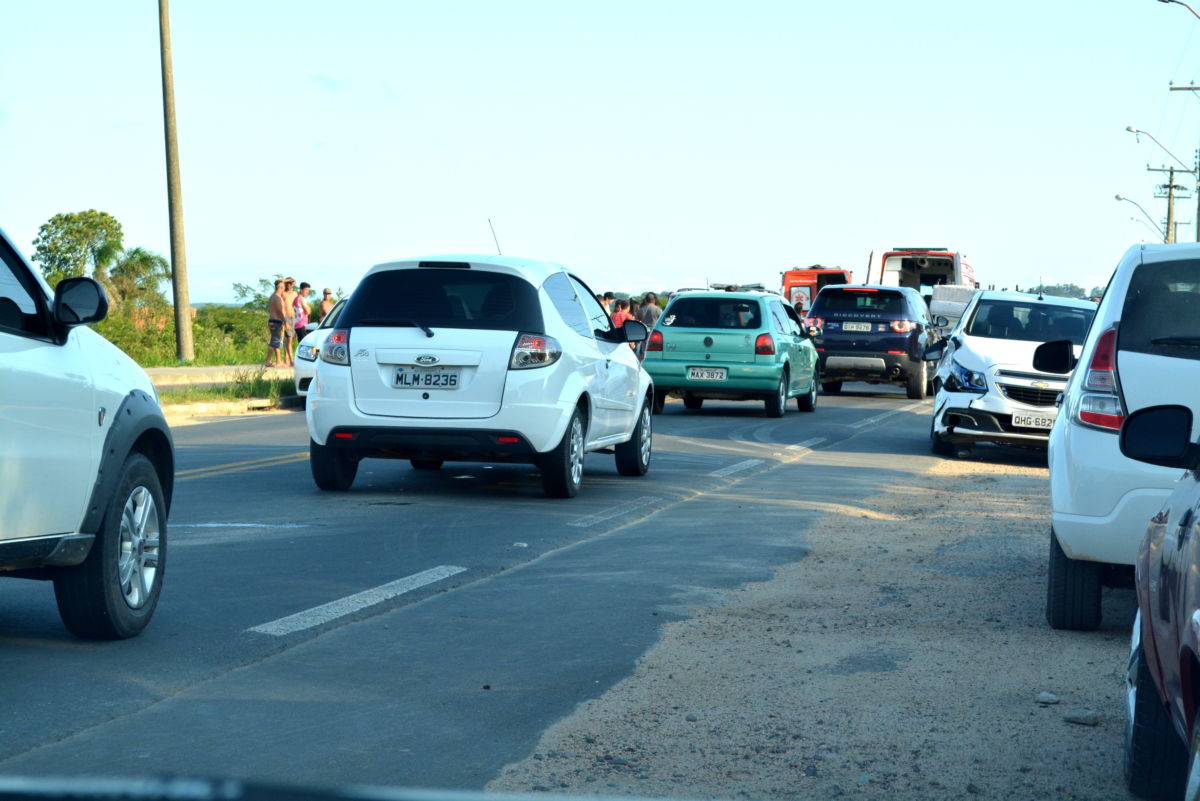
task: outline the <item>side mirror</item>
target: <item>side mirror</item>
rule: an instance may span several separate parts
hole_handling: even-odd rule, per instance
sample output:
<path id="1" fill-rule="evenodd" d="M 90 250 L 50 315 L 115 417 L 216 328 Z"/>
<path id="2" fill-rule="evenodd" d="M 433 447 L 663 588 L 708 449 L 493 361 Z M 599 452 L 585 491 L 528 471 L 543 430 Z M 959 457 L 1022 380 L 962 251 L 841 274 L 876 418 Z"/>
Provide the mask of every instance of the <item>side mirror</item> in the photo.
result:
<path id="1" fill-rule="evenodd" d="M 929 346 L 925 350 L 925 360 L 929 361 L 936 360 L 940 360 L 944 355 L 946 347 L 947 341 L 943 339 Z"/>
<path id="2" fill-rule="evenodd" d="M 938 327 L 947 327 L 950 323 L 949 318 L 943 315 L 939 315 L 934 318 L 934 324 Z"/>
<path id="3" fill-rule="evenodd" d="M 93 324 L 104 319 L 108 310 L 108 301 L 105 291 L 101 285 L 91 278 L 74 277 L 65 279 L 56 286 L 53 304 L 53 317 L 58 324 L 65 327 Z"/>
<path id="4" fill-rule="evenodd" d="M 1034 368 L 1041 372 L 1061 374 L 1069 374 L 1076 364 L 1076 359 L 1074 355 L 1074 347 L 1070 340 L 1059 340 L 1045 343 L 1037 347 L 1034 353 L 1033 362 Z"/>
<path id="5" fill-rule="evenodd" d="M 618 330 L 624 333 L 624 341 L 631 343 L 645 341 L 648 337 L 648 327 L 643 323 L 636 320 L 627 320 Z"/>
<path id="6" fill-rule="evenodd" d="M 1193 470 L 1200 466 L 1200 449 L 1191 443 L 1192 413 L 1188 406 L 1164 405 L 1139 410 L 1126 417 L 1120 432 L 1120 451 L 1129 458 L 1155 465 Z"/>

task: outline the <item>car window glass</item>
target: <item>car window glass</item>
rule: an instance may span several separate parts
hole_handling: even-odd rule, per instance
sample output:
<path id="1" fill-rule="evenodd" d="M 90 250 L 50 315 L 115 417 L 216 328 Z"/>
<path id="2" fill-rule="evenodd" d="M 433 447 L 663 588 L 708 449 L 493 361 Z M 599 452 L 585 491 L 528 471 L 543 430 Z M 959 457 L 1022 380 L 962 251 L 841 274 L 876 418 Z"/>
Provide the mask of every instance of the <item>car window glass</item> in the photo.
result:
<path id="1" fill-rule="evenodd" d="M 13 256 L 0 250 L 3 257 L 0 261 L 0 330 L 12 333 L 21 333 L 39 336 L 46 335 L 45 320 L 34 297 L 28 287 L 33 281 L 26 273 L 25 267 Z"/>
<path id="2" fill-rule="evenodd" d="M 578 299 L 577 292 L 565 273 L 555 273 L 548 278 L 543 285 L 543 289 L 566 324 L 582 336 L 593 337 L 592 326 Z"/>
<path id="3" fill-rule="evenodd" d="M 1134 271 L 1124 302 L 1118 333 L 1118 348 L 1122 350 L 1192 360 L 1200 359 L 1200 340 L 1197 323 L 1200 318 L 1200 260 L 1180 260 L 1167 262 L 1143 264 Z"/>
<path id="4" fill-rule="evenodd" d="M 428 268 L 385 270 L 368 275 L 354 292 L 341 315 L 339 326 L 420 326 L 442 328 L 523 331 L 534 333 L 545 333 L 537 291 L 528 281 L 513 275 L 474 269 Z"/>
<path id="5" fill-rule="evenodd" d="M 612 331 L 612 323 L 608 314 L 596 299 L 590 289 L 572 275 L 569 280 L 574 288 L 579 301 L 582 305 L 592 331 Z"/>
<path id="6" fill-rule="evenodd" d="M 785 334 L 793 333 L 785 312 L 783 311 L 782 304 L 775 302 L 771 302 L 770 307 L 775 329 L 778 333 Z"/>
<path id="7" fill-rule="evenodd" d="M 682 297 L 674 300 L 664 313 L 660 321 L 661 326 L 676 328 L 746 329 L 758 329 L 764 326 L 758 300 L 733 297 Z"/>
<path id="8" fill-rule="evenodd" d="M 341 315 L 341 311 L 343 310 L 346 304 L 346 299 L 338 301 L 318 327 L 319 328 L 329 328 L 334 326 Z"/>
<path id="9" fill-rule="evenodd" d="M 1042 301 L 1019 301 L 981 300 L 975 307 L 970 320 L 962 331 L 970 336 L 1023 341 L 1045 342 L 1066 339 L 1075 344 L 1081 344 L 1095 312 L 1095 308 L 1080 308 L 1060 306 Z"/>
<path id="10" fill-rule="evenodd" d="M 906 314 L 906 304 L 904 295 L 898 291 L 868 289 L 864 290 L 836 290 L 826 289 L 820 293 L 810 313 L 814 316 L 827 316 L 831 314 L 879 314 L 898 317 Z"/>

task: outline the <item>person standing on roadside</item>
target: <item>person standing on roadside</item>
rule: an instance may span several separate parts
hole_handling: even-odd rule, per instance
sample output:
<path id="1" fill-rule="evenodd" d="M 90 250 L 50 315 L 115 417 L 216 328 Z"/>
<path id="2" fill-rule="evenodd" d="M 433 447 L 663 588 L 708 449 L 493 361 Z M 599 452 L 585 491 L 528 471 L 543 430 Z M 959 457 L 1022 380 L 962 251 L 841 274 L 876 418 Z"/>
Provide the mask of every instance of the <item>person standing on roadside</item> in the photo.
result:
<path id="1" fill-rule="evenodd" d="M 284 311 L 283 295 L 285 282 L 281 279 L 275 281 L 275 290 L 268 300 L 268 327 L 269 339 L 266 358 L 263 367 L 280 367 L 282 359 L 281 350 L 283 345 Z"/>
<path id="2" fill-rule="evenodd" d="M 616 297 L 612 291 L 606 291 L 603 296 L 602 303 L 606 312 L 611 316 L 613 312 L 613 305 Z"/>
<path id="3" fill-rule="evenodd" d="M 323 291 L 323 298 L 320 304 L 318 321 L 323 322 L 335 304 L 335 302 L 332 297 L 332 290 L 326 287 Z"/>
<path id="4" fill-rule="evenodd" d="M 297 342 L 303 339 L 306 334 L 309 323 L 310 310 L 308 298 L 310 290 L 310 284 L 306 282 L 301 282 L 294 302 L 294 306 L 296 314 L 295 325 Z"/>
<path id="5" fill-rule="evenodd" d="M 619 328 L 628 320 L 633 319 L 633 317 L 629 312 L 629 300 L 616 300 L 616 312 L 611 316 L 614 327 Z"/>
<path id="6" fill-rule="evenodd" d="M 294 362 L 295 328 L 295 309 L 294 305 L 297 294 L 294 288 L 296 283 L 295 278 L 285 278 L 284 283 L 283 301 L 284 325 L 283 333 L 284 337 L 283 351 L 284 359 L 284 366 L 292 366 Z"/>
<path id="7" fill-rule="evenodd" d="M 647 329 L 653 329 L 661 315 L 662 311 L 658 304 L 658 298 L 655 292 L 647 292 L 643 297 L 636 319 L 646 325 Z M 636 349 L 639 360 L 644 358 L 646 345 L 646 340 L 639 343 Z"/>

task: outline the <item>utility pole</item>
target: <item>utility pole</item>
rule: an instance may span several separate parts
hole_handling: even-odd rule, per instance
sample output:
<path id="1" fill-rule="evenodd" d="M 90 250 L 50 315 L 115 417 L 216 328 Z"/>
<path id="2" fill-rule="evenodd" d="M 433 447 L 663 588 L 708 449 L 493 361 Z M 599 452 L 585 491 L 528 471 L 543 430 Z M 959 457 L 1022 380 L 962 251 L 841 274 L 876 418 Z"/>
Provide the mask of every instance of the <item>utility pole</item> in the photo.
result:
<path id="1" fill-rule="evenodd" d="M 1197 204 L 1196 227 L 1196 241 L 1200 243 L 1200 150 L 1197 150 L 1194 165 L 1195 169 L 1193 171 L 1197 179 L 1196 190 Z M 1169 86 L 1169 91 L 1196 91 L 1200 90 L 1200 86 L 1190 85 L 1181 87 Z M 1191 7 L 1181 3 L 1180 4 L 1186 7 L 1195 14 Z"/>
<path id="2" fill-rule="evenodd" d="M 1168 200 L 1165 243 L 1172 243 L 1176 241 L 1174 206 L 1176 191 L 1187 188 L 1176 184 L 1174 177 L 1176 172 L 1192 172 L 1178 169 L 1174 167 L 1164 168 L 1146 168 L 1151 172 L 1167 172 L 1169 176 L 1168 183 L 1158 187 L 1159 194 L 1155 196 L 1159 198 L 1164 198 Z"/>
<path id="3" fill-rule="evenodd" d="M 187 279 L 183 215 L 179 170 L 169 22 L 168 0 L 159 0 L 160 43 L 169 215 L 171 265 L 176 331 L 177 357 L 180 362 L 194 361 L 194 350 L 191 311 Z"/>

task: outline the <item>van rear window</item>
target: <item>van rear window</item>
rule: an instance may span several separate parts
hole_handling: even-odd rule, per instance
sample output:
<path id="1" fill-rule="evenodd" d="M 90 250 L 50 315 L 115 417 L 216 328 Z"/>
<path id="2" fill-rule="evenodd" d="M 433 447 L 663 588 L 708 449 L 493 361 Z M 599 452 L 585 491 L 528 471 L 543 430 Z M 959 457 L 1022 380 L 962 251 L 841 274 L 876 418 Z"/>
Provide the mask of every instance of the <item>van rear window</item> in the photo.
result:
<path id="1" fill-rule="evenodd" d="M 1134 271 L 1122 311 L 1118 334 L 1118 350 L 1196 360 L 1200 357 L 1200 260 L 1182 260 L 1168 262 L 1143 264 Z"/>
<path id="2" fill-rule="evenodd" d="M 904 295 L 900 292 L 885 290 L 871 290 L 823 289 L 816 299 L 810 314 L 816 316 L 843 313 L 873 313 L 884 314 L 900 318 L 909 317 Z"/>
<path id="3" fill-rule="evenodd" d="M 762 327 L 762 321 L 759 301 L 742 298 L 680 298 L 674 301 L 662 315 L 661 324 L 666 327 L 679 328 L 727 329 L 757 329 Z"/>

